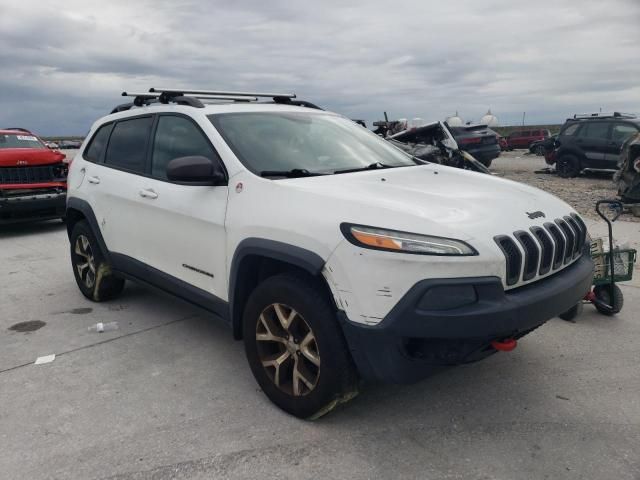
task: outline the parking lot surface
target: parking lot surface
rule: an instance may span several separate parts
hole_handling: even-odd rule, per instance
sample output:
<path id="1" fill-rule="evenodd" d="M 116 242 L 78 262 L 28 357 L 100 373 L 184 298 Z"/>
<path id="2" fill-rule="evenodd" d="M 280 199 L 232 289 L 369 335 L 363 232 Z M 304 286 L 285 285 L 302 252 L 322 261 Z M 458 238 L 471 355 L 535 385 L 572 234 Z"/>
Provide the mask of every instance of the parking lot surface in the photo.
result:
<path id="1" fill-rule="evenodd" d="M 242 343 L 234 341 L 228 328 L 194 307 L 128 283 L 123 295 L 115 301 L 98 304 L 87 301 L 76 288 L 69 262 L 68 242 L 63 224 L 56 222 L 1 228 L 0 242 L 0 477 L 9 479 L 80 478 L 154 479 L 255 478 L 315 479 L 319 478 L 514 479 L 640 479 L 640 284 L 622 285 L 626 308 L 616 317 L 601 316 L 588 304 L 575 324 L 554 319 L 522 340 L 514 352 L 497 354 L 479 363 L 455 368 L 411 386 L 365 385 L 357 399 L 316 422 L 299 421 L 274 407 L 259 390 L 246 363 Z M 640 240 L 640 223 L 619 223 L 621 235 Z M 118 322 L 118 330 L 92 334 L 86 329 L 96 322 Z M 34 365 L 35 358 L 55 353 L 53 363 Z M 595 232 L 603 233 L 603 226 L 589 221 Z"/>

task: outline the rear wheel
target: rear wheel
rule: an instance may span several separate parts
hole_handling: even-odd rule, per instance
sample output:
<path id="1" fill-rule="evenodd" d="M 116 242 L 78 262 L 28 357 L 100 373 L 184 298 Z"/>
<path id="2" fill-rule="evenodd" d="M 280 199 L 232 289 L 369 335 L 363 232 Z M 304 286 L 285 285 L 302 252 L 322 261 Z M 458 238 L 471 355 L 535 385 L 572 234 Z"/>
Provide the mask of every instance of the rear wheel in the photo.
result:
<path id="1" fill-rule="evenodd" d="M 243 333 L 246 353 L 251 370 L 263 391 L 271 401 L 283 410 L 299 418 L 317 418 L 327 413 L 340 403 L 348 401 L 357 394 L 357 374 L 332 308 L 320 289 L 307 279 L 287 274 L 267 278 L 252 293 L 248 299 L 243 318 Z"/>
<path id="2" fill-rule="evenodd" d="M 535 154 L 538 156 L 544 156 L 546 152 L 545 148 L 543 145 L 539 145 L 535 147 Z"/>
<path id="3" fill-rule="evenodd" d="M 481 163 L 488 168 L 490 167 L 492 163 L 492 159 L 482 159 L 484 160 L 479 160 L 480 164 Z"/>
<path id="4" fill-rule="evenodd" d="M 556 170 L 559 176 L 563 178 L 569 178 L 576 177 L 580 172 L 580 164 L 579 160 L 576 156 L 572 155 L 563 155 L 559 157 L 556 163 Z"/>
<path id="5" fill-rule="evenodd" d="M 70 239 L 70 247 L 71 261 L 76 282 L 83 295 L 89 299 L 98 302 L 108 300 L 116 297 L 120 294 L 124 287 L 125 280 L 114 275 L 109 264 L 103 257 L 98 244 L 88 224 L 84 221 L 79 221 L 74 227 Z"/>

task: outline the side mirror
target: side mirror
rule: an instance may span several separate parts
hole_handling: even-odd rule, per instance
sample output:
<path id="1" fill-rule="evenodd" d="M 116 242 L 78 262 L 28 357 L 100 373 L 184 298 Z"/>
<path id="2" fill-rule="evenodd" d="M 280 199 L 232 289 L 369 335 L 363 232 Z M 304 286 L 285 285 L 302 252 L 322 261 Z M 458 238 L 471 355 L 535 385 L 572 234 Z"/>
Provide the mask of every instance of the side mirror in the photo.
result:
<path id="1" fill-rule="evenodd" d="M 226 185 L 226 178 L 225 173 L 219 162 L 210 159 L 203 156 L 189 156 L 185 157 L 180 157 L 172 160 L 168 163 L 166 173 L 169 180 L 177 183 L 191 185 Z"/>

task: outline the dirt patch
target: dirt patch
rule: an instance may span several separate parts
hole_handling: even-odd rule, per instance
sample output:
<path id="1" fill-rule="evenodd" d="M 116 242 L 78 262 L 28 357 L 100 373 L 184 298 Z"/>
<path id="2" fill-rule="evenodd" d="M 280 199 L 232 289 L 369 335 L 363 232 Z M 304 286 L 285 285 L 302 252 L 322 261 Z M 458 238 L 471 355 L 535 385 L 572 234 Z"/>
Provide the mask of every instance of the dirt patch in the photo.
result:
<path id="1" fill-rule="evenodd" d="M 8 328 L 8 330 L 25 333 L 36 331 L 46 325 L 46 322 L 38 320 L 32 320 L 34 321 L 29 321 L 17 323 Z"/>

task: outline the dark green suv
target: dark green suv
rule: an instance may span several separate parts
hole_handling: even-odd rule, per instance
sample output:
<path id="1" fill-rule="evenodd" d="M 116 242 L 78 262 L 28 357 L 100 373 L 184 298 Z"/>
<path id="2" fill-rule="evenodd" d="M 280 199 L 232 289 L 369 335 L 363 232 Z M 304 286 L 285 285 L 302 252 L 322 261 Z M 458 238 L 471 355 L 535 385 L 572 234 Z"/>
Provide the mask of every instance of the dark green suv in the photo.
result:
<path id="1" fill-rule="evenodd" d="M 556 171 L 562 178 L 574 177 L 584 170 L 614 171 L 618 170 L 618 163 L 622 146 L 626 140 L 640 131 L 640 120 L 633 115 L 616 112 L 612 114 L 601 114 L 575 115 L 564 124 L 555 142 Z"/>

